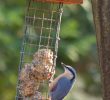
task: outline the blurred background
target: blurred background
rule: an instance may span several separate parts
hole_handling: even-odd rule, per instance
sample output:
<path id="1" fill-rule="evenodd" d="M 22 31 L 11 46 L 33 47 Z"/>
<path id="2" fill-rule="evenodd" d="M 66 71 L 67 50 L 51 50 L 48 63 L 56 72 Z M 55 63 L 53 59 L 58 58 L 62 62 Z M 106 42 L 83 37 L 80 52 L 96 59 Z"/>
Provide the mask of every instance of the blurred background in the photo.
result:
<path id="1" fill-rule="evenodd" d="M 60 64 L 62 62 L 69 65 L 74 66 L 77 71 L 78 76 L 75 85 L 71 91 L 68 95 L 64 100 L 102 100 L 101 97 L 101 86 L 100 69 L 98 63 L 98 57 L 96 43 L 96 38 L 94 29 L 92 13 L 92 9 L 90 0 L 85 0 L 83 4 L 81 5 L 64 5 L 64 11 L 62 19 L 60 36 L 61 40 L 59 42 L 59 47 L 57 63 L 57 72 L 56 70 L 57 75 L 56 76 L 62 72 L 63 72 L 63 70 Z M 16 93 L 16 85 L 18 73 L 18 67 L 20 55 L 21 39 L 22 41 L 23 31 L 24 18 L 25 4 L 25 0 L 0 0 L 0 100 L 14 100 Z"/>

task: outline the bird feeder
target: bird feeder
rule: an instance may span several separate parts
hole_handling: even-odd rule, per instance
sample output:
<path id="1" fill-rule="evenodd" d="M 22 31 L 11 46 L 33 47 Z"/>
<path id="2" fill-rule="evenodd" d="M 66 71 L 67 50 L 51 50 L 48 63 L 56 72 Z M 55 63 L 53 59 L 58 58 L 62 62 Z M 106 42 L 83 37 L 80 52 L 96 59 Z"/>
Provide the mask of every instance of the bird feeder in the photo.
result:
<path id="1" fill-rule="evenodd" d="M 78 4 L 82 3 L 82 0 L 27 0 L 26 5 L 27 3 L 26 10 L 25 19 L 24 30 L 24 34 L 21 48 L 20 57 L 19 69 L 18 73 L 19 73 L 18 78 L 16 96 L 16 100 L 49 100 L 49 89 L 48 91 L 49 85 L 49 81 L 52 80 L 55 73 L 56 60 L 57 56 L 58 46 L 60 28 L 61 18 L 63 10 L 63 4 Z"/>

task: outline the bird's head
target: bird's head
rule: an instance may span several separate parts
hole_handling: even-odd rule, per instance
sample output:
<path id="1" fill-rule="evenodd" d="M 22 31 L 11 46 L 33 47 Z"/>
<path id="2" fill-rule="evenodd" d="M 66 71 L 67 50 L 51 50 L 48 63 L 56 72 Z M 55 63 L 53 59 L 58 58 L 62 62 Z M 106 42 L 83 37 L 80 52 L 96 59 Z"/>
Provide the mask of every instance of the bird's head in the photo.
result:
<path id="1" fill-rule="evenodd" d="M 66 75 L 69 75 L 67 76 L 72 78 L 70 79 L 74 79 L 76 76 L 76 72 L 74 68 L 70 66 L 63 63 L 60 64 L 64 67 L 64 68 Z"/>

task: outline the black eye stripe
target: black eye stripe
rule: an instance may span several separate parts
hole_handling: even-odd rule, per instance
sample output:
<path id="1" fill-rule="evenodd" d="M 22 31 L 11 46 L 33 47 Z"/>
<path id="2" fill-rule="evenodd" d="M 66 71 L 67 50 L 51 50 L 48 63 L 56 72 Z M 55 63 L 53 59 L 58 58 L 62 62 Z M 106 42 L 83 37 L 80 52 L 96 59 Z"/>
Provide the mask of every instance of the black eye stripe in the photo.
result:
<path id="1" fill-rule="evenodd" d="M 72 79 L 76 78 L 75 77 L 75 74 L 72 69 L 68 68 L 70 67 L 65 67 L 73 74 L 73 78 Z"/>

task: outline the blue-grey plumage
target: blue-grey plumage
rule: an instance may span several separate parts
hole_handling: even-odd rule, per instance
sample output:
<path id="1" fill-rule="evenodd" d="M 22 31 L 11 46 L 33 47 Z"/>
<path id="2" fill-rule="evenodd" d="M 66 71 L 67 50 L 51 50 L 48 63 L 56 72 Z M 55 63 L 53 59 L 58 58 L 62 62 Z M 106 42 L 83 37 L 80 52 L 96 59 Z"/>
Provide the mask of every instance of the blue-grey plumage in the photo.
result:
<path id="1" fill-rule="evenodd" d="M 72 87 L 74 82 L 75 82 L 76 74 L 76 72 L 74 68 L 70 66 L 66 65 L 62 63 L 63 68 L 64 66 L 65 72 L 57 77 L 50 85 L 50 92 L 51 100 L 61 100 L 68 94 Z"/>

